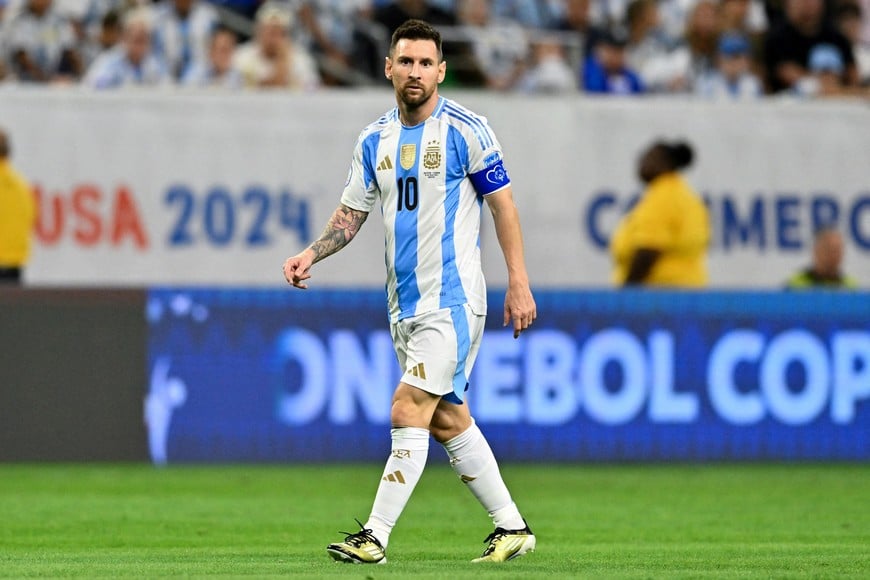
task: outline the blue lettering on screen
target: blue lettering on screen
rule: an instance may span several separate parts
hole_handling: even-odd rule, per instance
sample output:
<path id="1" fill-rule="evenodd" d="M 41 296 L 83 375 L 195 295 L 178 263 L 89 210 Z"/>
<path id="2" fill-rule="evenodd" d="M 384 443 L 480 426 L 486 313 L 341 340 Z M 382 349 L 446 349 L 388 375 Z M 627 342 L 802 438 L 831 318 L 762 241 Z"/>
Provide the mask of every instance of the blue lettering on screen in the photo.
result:
<path id="1" fill-rule="evenodd" d="M 500 455 L 515 460 L 613 460 L 870 459 L 870 294 L 846 293 L 833 302 L 825 293 L 721 292 L 698 293 L 623 291 L 550 291 L 536 294 L 540 315 L 534 329 L 516 341 L 493 315 L 471 379 L 468 404 Z M 389 451 L 389 409 L 392 391 L 401 377 L 386 322 L 383 292 L 376 290 L 322 290 L 306 293 L 277 290 L 159 290 L 149 292 L 148 374 L 153 378 L 146 411 L 154 461 L 313 461 L 382 460 Z M 492 291 L 491 303 L 504 297 Z"/>

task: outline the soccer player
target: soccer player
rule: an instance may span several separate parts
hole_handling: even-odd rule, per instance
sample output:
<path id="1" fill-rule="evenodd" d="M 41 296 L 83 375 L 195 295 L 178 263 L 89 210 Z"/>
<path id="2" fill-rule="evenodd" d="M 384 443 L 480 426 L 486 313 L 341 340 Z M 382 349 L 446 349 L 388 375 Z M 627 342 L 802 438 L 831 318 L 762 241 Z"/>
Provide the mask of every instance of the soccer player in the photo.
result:
<path id="1" fill-rule="evenodd" d="M 341 202 L 318 240 L 283 264 L 284 277 L 295 287 L 306 289 L 312 265 L 343 248 L 353 239 L 378 201 L 384 217 L 388 301 L 391 333 L 403 376 L 393 395 L 391 411 L 391 451 L 368 519 L 361 530 L 326 548 L 335 560 L 353 563 L 384 563 L 390 533 L 422 474 L 427 458 L 430 434 L 446 449 L 452 468 L 489 513 L 496 528 L 484 541 L 489 545 L 475 562 L 502 562 L 534 550 L 536 541 L 502 479 L 495 457 L 463 400 L 482 335 L 486 310 L 486 290 L 480 260 L 479 237 L 481 205 L 487 201 L 510 277 L 502 314 L 505 326 L 512 322 L 515 339 L 535 321 L 536 309 L 525 268 L 521 228 L 499 143 L 484 118 L 437 94 L 446 71 L 439 31 L 421 20 L 408 20 L 393 33 L 384 75 L 393 82 L 398 106 L 364 129 L 357 142 Z"/>

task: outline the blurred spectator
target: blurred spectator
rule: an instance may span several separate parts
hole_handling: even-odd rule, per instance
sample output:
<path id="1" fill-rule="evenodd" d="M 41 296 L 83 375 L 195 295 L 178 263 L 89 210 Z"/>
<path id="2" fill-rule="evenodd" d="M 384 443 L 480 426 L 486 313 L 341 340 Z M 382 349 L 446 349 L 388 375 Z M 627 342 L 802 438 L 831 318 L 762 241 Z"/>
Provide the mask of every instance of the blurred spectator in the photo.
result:
<path id="1" fill-rule="evenodd" d="M 790 93 L 801 97 L 826 97 L 859 96 L 866 94 L 866 90 L 861 87 L 845 85 L 842 80 L 845 64 L 839 51 L 831 45 L 822 44 L 813 48 L 809 58 L 808 73 L 799 80 L 793 87 Z"/>
<path id="2" fill-rule="evenodd" d="M 617 26 L 625 26 L 627 23 L 627 7 L 630 0 L 591 0 L 590 9 L 590 19 L 592 23 L 601 28 L 609 28 Z"/>
<path id="3" fill-rule="evenodd" d="M 10 141 L 5 131 L 0 128 L 0 284 L 11 283 L 20 283 L 23 270 L 29 258 L 31 237 L 35 219 L 35 204 L 33 192 L 24 178 L 10 163 L 11 149 Z"/>
<path id="4" fill-rule="evenodd" d="M 764 10 L 768 25 L 768 30 L 773 30 L 782 25 L 785 21 L 785 4 L 786 0 L 764 0 Z"/>
<path id="5" fill-rule="evenodd" d="M 446 77 L 443 86 L 458 84 L 469 86 L 482 86 L 485 81 L 482 72 L 478 67 L 473 66 L 474 62 L 470 54 L 470 47 L 461 33 L 451 29 L 457 25 L 457 19 L 454 11 L 439 6 L 425 0 L 395 0 L 376 7 L 372 17 L 373 22 L 384 28 L 389 39 L 398 27 L 408 19 L 421 19 L 438 28 L 442 35 L 442 49 L 444 58 L 448 63 Z M 376 70 L 380 71 L 380 78 L 383 79 L 383 70 L 386 53 L 373 55 Z M 385 78 L 382 83 L 388 84 Z"/>
<path id="6" fill-rule="evenodd" d="M 297 13 L 301 25 L 299 42 L 308 48 L 321 61 L 320 74 L 325 84 L 332 85 L 344 85 L 353 84 L 351 78 L 359 71 L 370 77 L 374 74 L 368 58 L 364 63 L 359 57 L 378 49 L 374 40 L 368 33 L 368 29 L 357 24 L 368 22 L 373 12 L 372 0 L 302 0 Z M 388 44 L 384 33 L 384 43 Z"/>
<path id="7" fill-rule="evenodd" d="M 753 71 L 759 78 L 763 78 L 764 72 L 761 66 L 764 57 L 763 46 L 764 39 L 767 29 L 767 18 L 762 3 L 758 0 L 720 0 L 718 13 L 719 27 L 720 33 L 736 33 L 745 36 L 749 43 L 749 54 L 750 64 Z"/>
<path id="8" fill-rule="evenodd" d="M 764 0 L 764 10 L 768 23 L 768 29 L 773 30 L 787 21 L 787 4 L 788 0 Z M 833 22 L 834 9 L 840 0 L 823 0 L 823 20 L 829 24 Z"/>
<path id="9" fill-rule="evenodd" d="M 75 45 L 79 45 L 87 40 L 89 32 L 93 32 L 89 28 L 95 28 L 102 15 L 101 8 L 103 8 L 104 0 L 51 0 L 51 11 L 64 22 L 70 25 Z M 29 0 L 0 0 L 0 11 L 3 15 L 4 20 L 7 24 L 16 17 L 28 10 Z"/>
<path id="10" fill-rule="evenodd" d="M 621 220 L 611 239 L 610 248 L 615 267 L 614 276 L 616 284 L 679 287 L 702 287 L 708 284 L 706 257 L 711 234 L 709 215 L 702 199 L 678 171 L 691 165 L 694 156 L 692 148 L 685 142 L 670 143 L 658 141 L 645 150 L 638 162 L 638 176 L 647 186 L 637 204 Z"/>
<path id="11" fill-rule="evenodd" d="M 764 10 L 763 3 L 759 0 L 720 0 L 718 9 L 720 30 L 724 32 L 728 31 L 744 33 L 752 43 L 764 34 L 768 28 L 767 16 Z"/>
<path id="12" fill-rule="evenodd" d="M 438 28 L 445 26 L 454 26 L 458 23 L 455 14 L 435 6 L 425 0 L 396 0 L 378 8 L 374 12 L 373 17 L 374 21 L 385 27 L 389 36 L 403 23 L 409 19 L 421 19 Z"/>
<path id="13" fill-rule="evenodd" d="M 870 85 L 870 41 L 865 42 L 861 40 L 863 14 L 861 6 L 856 1 L 845 0 L 837 7 L 835 23 L 839 31 L 851 44 L 855 58 L 859 85 Z"/>
<path id="14" fill-rule="evenodd" d="M 696 82 L 702 77 L 715 71 L 719 42 L 718 10 L 716 3 L 712 0 L 699 0 L 690 12 L 685 31 L 683 44 L 671 53 L 671 71 L 673 75 L 668 81 L 667 89 L 671 92 L 692 91 Z"/>
<path id="15" fill-rule="evenodd" d="M 524 29 L 518 24 L 512 21 L 491 19 L 489 0 L 457 0 L 457 16 L 464 35 L 464 40 L 470 48 L 470 55 L 473 59 L 473 66 L 477 66 L 482 75 L 484 87 L 497 90 L 508 90 L 514 86 L 523 72 L 526 59 L 529 55 L 529 47 Z"/>
<path id="16" fill-rule="evenodd" d="M 87 42 L 97 31 L 104 14 L 112 9 L 121 10 L 124 3 L 112 0 L 54 0 L 54 6 L 57 12 L 71 23 L 73 27 L 77 43 L 82 44 Z"/>
<path id="17" fill-rule="evenodd" d="M 865 45 L 870 45 L 870 0 L 856 0 L 857 4 L 860 6 L 863 17 L 861 29 L 859 36 L 861 42 Z"/>
<path id="18" fill-rule="evenodd" d="M 123 34 L 121 17 L 119 12 L 113 10 L 106 13 L 101 19 L 100 25 L 93 38 L 84 42 L 82 46 L 82 55 L 85 64 L 88 68 L 101 53 L 108 51 L 117 45 L 121 40 Z"/>
<path id="19" fill-rule="evenodd" d="M 100 54 L 90 66 L 83 82 L 87 86 L 98 89 L 104 89 L 137 86 L 159 86 L 171 83 L 171 78 L 164 63 L 153 53 L 151 42 L 151 14 L 147 8 L 137 8 L 126 13 L 123 20 L 123 34 L 121 43 L 109 50 Z"/>
<path id="20" fill-rule="evenodd" d="M 553 28 L 561 32 L 578 33 L 577 43 L 581 47 L 580 62 L 590 55 L 594 46 L 605 33 L 605 29 L 592 24 L 590 13 L 590 0 L 564 0 L 564 12 Z"/>
<path id="21" fill-rule="evenodd" d="M 161 0 L 154 6 L 153 48 L 156 55 L 165 63 L 174 79 L 180 79 L 191 65 L 206 66 L 211 34 L 218 21 L 218 16 L 214 7 L 203 0 Z"/>
<path id="22" fill-rule="evenodd" d="M 751 69 L 749 43 L 745 36 L 735 31 L 721 35 L 719 42 L 715 69 L 704 74 L 697 79 L 694 90 L 697 95 L 714 99 L 754 99 L 760 97 L 763 92 L 762 85 L 758 77 L 754 75 Z"/>
<path id="23" fill-rule="evenodd" d="M 625 50 L 627 38 L 622 31 L 608 31 L 601 38 L 595 46 L 592 53 L 584 62 L 582 87 L 586 92 L 593 93 L 616 95 L 630 95 L 644 93 L 644 87 L 639 75 L 627 66 Z"/>
<path id="24" fill-rule="evenodd" d="M 254 20 L 257 11 L 262 4 L 264 0 L 208 0 L 208 2 L 229 12 L 243 17 L 249 20 Z"/>
<path id="25" fill-rule="evenodd" d="M 830 45 L 821 44 L 816 46 L 811 50 L 808 64 L 809 74 L 804 77 L 795 85 L 798 90 L 808 96 L 827 96 L 838 95 L 843 87 L 840 81 L 844 68 L 844 62 L 839 52 Z"/>
<path id="26" fill-rule="evenodd" d="M 492 0 L 492 12 L 495 18 L 512 20 L 527 28 L 536 29 L 554 29 L 562 16 L 562 0 Z"/>
<path id="27" fill-rule="evenodd" d="M 83 42 L 89 34 L 95 30 L 104 14 L 112 6 L 121 4 L 116 0 L 52 0 L 52 11 L 62 19 L 71 25 L 77 42 Z M 5 21 L 9 21 L 14 17 L 27 9 L 28 0 L 0 0 L 0 14 L 5 14 Z"/>
<path id="28" fill-rule="evenodd" d="M 812 254 L 812 263 L 806 268 L 794 274 L 787 282 L 786 287 L 790 289 L 829 288 L 855 289 L 858 285 L 856 281 L 841 271 L 844 254 L 844 244 L 843 237 L 837 229 L 832 227 L 825 227 L 815 232 Z"/>
<path id="29" fill-rule="evenodd" d="M 639 74 L 646 89 L 653 92 L 668 91 L 682 71 L 675 69 L 671 51 L 673 46 L 669 43 L 660 26 L 659 8 L 656 0 L 632 0 L 626 11 L 626 17 L 628 40 L 626 51 L 628 66 Z"/>
<path id="30" fill-rule="evenodd" d="M 244 83 L 241 72 L 233 66 L 233 56 L 237 46 L 237 39 L 235 34 L 227 28 L 219 27 L 212 32 L 209 44 L 208 59 L 206 63 L 195 63 L 188 69 L 182 79 L 182 84 L 187 87 L 211 87 L 229 89 L 243 88 Z"/>
<path id="31" fill-rule="evenodd" d="M 698 0 L 653 0 L 657 33 L 668 46 L 673 46 L 682 38 L 688 18 L 688 15 Z M 590 15 L 592 22 L 598 26 L 603 27 L 625 26 L 630 28 L 632 16 L 629 12 L 632 0 L 591 0 Z"/>
<path id="32" fill-rule="evenodd" d="M 532 45 L 532 57 L 531 64 L 517 83 L 517 89 L 524 92 L 535 93 L 558 93 L 573 92 L 577 90 L 577 76 L 568 61 L 564 45 L 558 39 L 541 36 Z"/>
<path id="33" fill-rule="evenodd" d="M 785 9 L 785 21 L 775 29 L 771 30 L 765 42 L 765 63 L 768 87 L 773 93 L 794 88 L 800 80 L 808 75 L 809 59 L 813 48 L 819 45 L 828 45 L 838 52 L 844 65 L 840 81 L 845 86 L 856 86 L 858 77 L 851 45 L 847 39 L 824 20 L 824 7 L 823 0 L 786 0 Z"/>
<path id="34" fill-rule="evenodd" d="M 304 47 L 292 41 L 289 35 L 292 22 L 292 15 L 287 8 L 275 3 L 264 3 L 257 12 L 255 38 L 239 47 L 233 56 L 233 64 L 241 73 L 246 87 L 275 87 L 308 90 L 317 88 L 321 83 L 314 60 Z"/>
<path id="35" fill-rule="evenodd" d="M 429 3 L 435 7 L 440 9 L 446 12 L 450 13 L 454 12 L 456 0 L 429 0 Z M 390 4 L 390 0 L 375 0 L 380 5 Z"/>
<path id="36" fill-rule="evenodd" d="M 8 58 L 13 73 L 19 80 L 27 82 L 49 82 L 66 81 L 79 78 L 82 74 L 83 66 L 77 47 L 75 34 L 71 23 L 56 12 L 52 6 L 52 0 L 28 0 L 21 11 L 12 16 L 4 31 Z"/>
<path id="37" fill-rule="evenodd" d="M 659 22 L 661 33 L 671 47 L 680 42 L 684 35 L 686 25 L 689 19 L 689 15 L 697 3 L 697 0 L 657 0 Z"/>

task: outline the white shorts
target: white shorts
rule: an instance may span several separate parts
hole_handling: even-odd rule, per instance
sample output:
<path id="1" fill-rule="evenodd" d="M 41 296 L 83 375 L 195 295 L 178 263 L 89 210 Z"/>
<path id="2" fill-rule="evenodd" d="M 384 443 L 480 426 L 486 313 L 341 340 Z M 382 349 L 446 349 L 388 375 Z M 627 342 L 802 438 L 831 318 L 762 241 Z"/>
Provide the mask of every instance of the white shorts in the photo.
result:
<path id="1" fill-rule="evenodd" d="M 405 371 L 400 381 L 458 404 L 462 403 L 472 369 L 477 356 L 484 329 L 485 316 L 476 314 L 465 304 L 429 312 L 391 324 L 391 334 L 400 366 Z"/>

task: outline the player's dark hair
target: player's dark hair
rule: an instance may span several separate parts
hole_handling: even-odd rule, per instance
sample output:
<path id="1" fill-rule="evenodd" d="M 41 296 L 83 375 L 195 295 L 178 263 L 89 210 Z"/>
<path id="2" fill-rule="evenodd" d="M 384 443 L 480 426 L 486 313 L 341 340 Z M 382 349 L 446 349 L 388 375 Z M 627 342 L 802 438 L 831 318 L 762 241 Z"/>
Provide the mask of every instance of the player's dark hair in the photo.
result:
<path id="1" fill-rule="evenodd" d="M 0 128 L 0 158 L 6 158 L 10 156 L 11 150 L 11 146 L 8 138 L 6 133 Z"/>
<path id="2" fill-rule="evenodd" d="M 392 35 L 390 49 L 391 56 L 399 40 L 405 39 L 410 40 L 430 40 L 435 43 L 438 53 L 439 61 L 443 60 L 442 45 L 442 39 L 439 31 L 431 25 L 421 20 L 415 19 L 411 19 L 406 21 L 395 30 Z"/>

